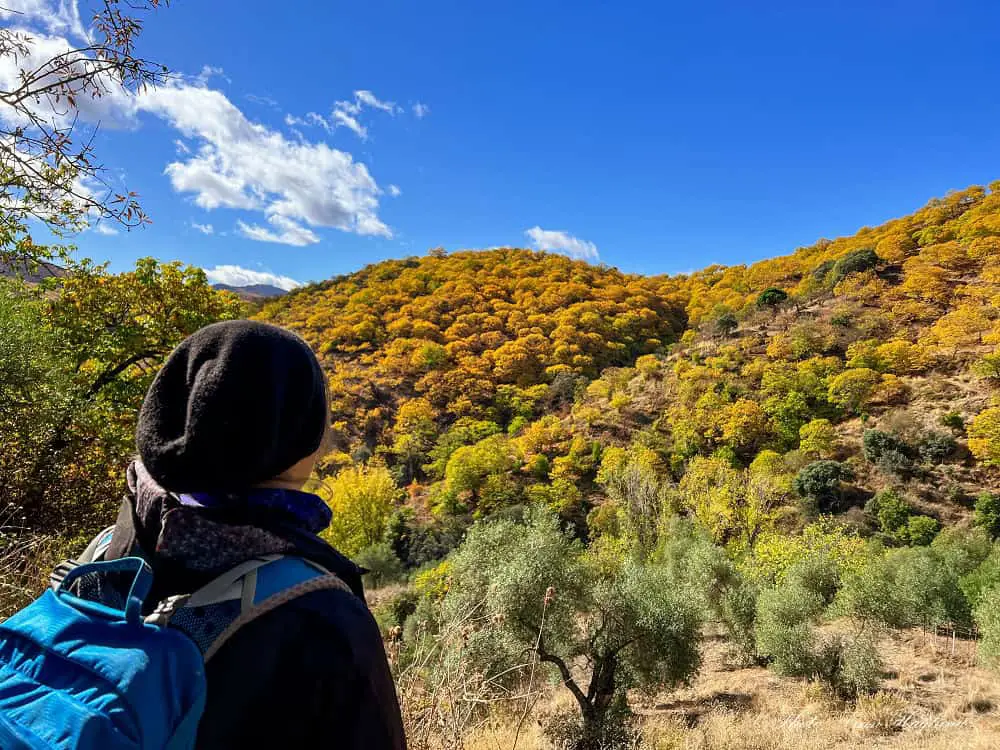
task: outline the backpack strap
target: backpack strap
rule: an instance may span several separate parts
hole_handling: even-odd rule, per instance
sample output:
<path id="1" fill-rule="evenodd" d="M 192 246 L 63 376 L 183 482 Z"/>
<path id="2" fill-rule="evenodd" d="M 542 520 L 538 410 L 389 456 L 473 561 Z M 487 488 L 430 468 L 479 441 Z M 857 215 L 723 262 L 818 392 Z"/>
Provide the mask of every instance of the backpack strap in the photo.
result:
<path id="1" fill-rule="evenodd" d="M 242 627 L 284 604 L 314 591 L 327 590 L 340 590 L 354 596 L 353 591 L 339 577 L 312 561 L 298 557 L 271 555 L 252 559 L 229 570 L 191 594 L 171 597 L 160 603 L 145 622 L 163 627 L 170 626 L 185 632 L 201 649 L 206 662 Z"/>
<path id="2" fill-rule="evenodd" d="M 81 565 L 102 561 L 110 546 L 115 525 L 106 528 L 93 538 L 81 555 L 74 559 L 68 559 L 58 563 L 50 575 L 50 585 L 53 590 L 58 590 L 67 576 L 77 567 Z"/>
<path id="3" fill-rule="evenodd" d="M 304 595 L 318 591 L 327 590 L 338 590 L 346 592 L 353 597 L 353 592 L 339 577 L 331 573 L 326 573 L 301 582 L 278 592 L 268 597 L 261 602 L 241 611 L 240 615 L 219 635 L 204 654 L 206 664 L 229 639 L 244 626 L 273 610 Z"/>

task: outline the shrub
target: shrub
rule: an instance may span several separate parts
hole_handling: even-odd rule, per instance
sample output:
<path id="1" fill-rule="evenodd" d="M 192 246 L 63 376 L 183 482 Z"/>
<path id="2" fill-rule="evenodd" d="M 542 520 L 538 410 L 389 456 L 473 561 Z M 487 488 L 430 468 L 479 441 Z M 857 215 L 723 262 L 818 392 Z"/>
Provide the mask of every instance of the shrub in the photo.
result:
<path id="1" fill-rule="evenodd" d="M 924 547 L 895 550 L 887 554 L 886 560 L 894 580 L 893 596 L 899 603 L 901 617 L 904 625 L 929 627 L 947 622 L 964 623 L 969 622 L 969 608 L 955 575 L 934 550 Z"/>
<path id="2" fill-rule="evenodd" d="M 924 462 L 931 464 L 937 464 L 943 462 L 953 454 L 957 447 L 957 443 L 953 436 L 945 433 L 932 432 L 925 435 L 918 446 L 918 451 Z"/>
<path id="3" fill-rule="evenodd" d="M 828 397 L 831 403 L 837 404 L 850 413 L 856 413 L 869 402 L 876 389 L 882 381 L 882 376 L 875 370 L 868 368 L 852 368 L 830 378 L 828 386 Z"/>
<path id="4" fill-rule="evenodd" d="M 944 414 L 940 417 L 939 421 L 942 426 L 961 431 L 965 429 L 965 423 L 961 414 L 955 411 L 951 411 Z"/>
<path id="5" fill-rule="evenodd" d="M 907 621 L 902 604 L 896 595 L 894 574 L 883 555 L 876 554 L 868 557 L 864 564 L 845 573 L 844 578 L 833 607 L 835 613 L 866 623 L 870 622 L 891 627 L 902 627 Z"/>
<path id="6" fill-rule="evenodd" d="M 726 589 L 721 599 L 719 616 L 727 634 L 732 656 L 742 663 L 748 664 L 756 661 L 758 653 L 755 634 L 757 603 L 757 592 L 751 584 L 742 581 L 737 585 L 731 586 Z"/>
<path id="7" fill-rule="evenodd" d="M 333 519 L 330 525 L 323 533 L 324 538 L 346 555 L 353 555 L 382 540 L 395 505 L 402 495 L 391 474 L 384 464 L 374 461 L 366 465 L 343 469 L 323 489 L 321 493 L 333 512 Z"/>
<path id="8" fill-rule="evenodd" d="M 979 495 L 975 501 L 973 521 L 974 525 L 987 533 L 991 538 L 996 539 L 1000 534 L 1000 494 L 985 492 Z"/>
<path id="9" fill-rule="evenodd" d="M 824 636 L 817 645 L 813 659 L 813 675 L 825 684 L 839 697 L 846 699 L 853 699 L 873 692 L 879 687 L 884 666 L 874 637 L 870 631 L 863 631 L 854 638 L 842 633 L 836 633 Z"/>
<path id="10" fill-rule="evenodd" d="M 981 635 L 979 646 L 980 658 L 989 665 L 996 666 L 1000 661 L 1000 584 L 996 584 L 983 592 L 974 610 L 974 619 Z"/>
<path id="11" fill-rule="evenodd" d="M 365 584 L 367 588 L 374 589 L 404 580 L 405 576 L 403 565 L 388 543 L 380 542 L 366 548 L 355 555 L 354 560 L 361 568 L 365 569 Z"/>
<path id="12" fill-rule="evenodd" d="M 853 478 L 853 473 L 842 463 L 830 460 L 823 460 L 814 462 L 804 467 L 796 476 L 794 482 L 794 489 L 802 497 L 813 501 L 816 505 L 820 512 L 828 512 L 837 509 L 842 498 L 842 481 Z"/>
<path id="13" fill-rule="evenodd" d="M 525 653 L 532 653 L 566 685 L 578 703 L 581 738 L 601 737 L 619 728 L 614 725 L 621 717 L 610 708 L 625 705 L 627 688 L 675 684 L 690 677 L 700 662 L 698 644 L 701 621 L 697 609 L 682 595 L 679 584 L 664 566 L 639 564 L 628 557 L 596 548 L 588 551 L 561 532 L 557 516 L 540 507 L 527 512 L 525 525 L 502 519 L 475 526 L 453 558 L 450 586 L 441 606 L 445 622 L 468 622 L 463 656 L 478 673 L 504 675 L 496 679 L 511 688 L 525 682 Z M 581 656 L 591 665 L 590 688 L 581 687 L 568 665 Z"/>
<path id="14" fill-rule="evenodd" d="M 865 248 L 851 252 L 837 261 L 833 267 L 830 280 L 834 285 L 850 274 L 863 272 L 875 268 L 879 262 L 879 257 L 872 248 Z"/>
<path id="15" fill-rule="evenodd" d="M 888 473 L 899 475 L 906 475 L 912 468 L 912 450 L 906 442 L 894 434 L 872 429 L 864 431 L 863 440 L 863 452 L 866 459 L 875 464 Z"/>
<path id="16" fill-rule="evenodd" d="M 876 494 L 866 503 L 865 510 L 877 523 L 879 528 L 882 532 L 891 534 L 896 532 L 901 528 L 905 526 L 912 512 L 911 508 L 895 490 L 885 490 Z"/>
<path id="17" fill-rule="evenodd" d="M 834 672 L 833 687 L 844 697 L 854 698 L 875 692 L 881 683 L 884 666 L 878 647 L 878 643 L 870 630 L 855 637 L 840 642 L 839 670 Z"/>
<path id="18" fill-rule="evenodd" d="M 980 528 L 966 529 L 952 527 L 941 530 L 932 543 L 932 548 L 952 574 L 960 578 L 967 575 L 979 567 L 990 555 L 992 548 L 990 537 Z"/>
<path id="19" fill-rule="evenodd" d="M 714 322 L 714 328 L 716 333 L 724 338 L 728 337 L 738 328 L 739 324 L 735 315 L 728 311 L 721 314 Z"/>
<path id="20" fill-rule="evenodd" d="M 757 307 L 776 307 L 788 299 L 788 293 L 778 287 L 770 287 L 759 294 L 756 301 Z"/>
<path id="21" fill-rule="evenodd" d="M 821 458 L 829 458 L 836 451 L 837 432 L 829 420 L 820 418 L 812 420 L 800 428 L 799 433 L 800 443 L 799 448 L 803 453 Z"/>
<path id="22" fill-rule="evenodd" d="M 920 546 L 926 546 L 932 543 L 938 532 L 940 527 L 939 521 L 927 515 L 914 515 L 908 521 L 906 529 L 907 538 L 910 544 Z"/>
<path id="23" fill-rule="evenodd" d="M 840 584 L 840 570 L 833 556 L 826 550 L 815 550 L 791 565 L 784 576 L 786 585 L 800 587 L 804 590 L 819 597 L 824 606 L 829 605 L 833 600 Z"/>
<path id="24" fill-rule="evenodd" d="M 755 628 L 756 643 L 758 652 L 769 659 L 773 669 L 780 675 L 807 677 L 811 675 L 815 666 L 813 653 L 814 637 L 812 622 L 823 610 L 823 601 L 820 596 L 798 585 L 784 584 L 763 592 L 758 599 Z"/>

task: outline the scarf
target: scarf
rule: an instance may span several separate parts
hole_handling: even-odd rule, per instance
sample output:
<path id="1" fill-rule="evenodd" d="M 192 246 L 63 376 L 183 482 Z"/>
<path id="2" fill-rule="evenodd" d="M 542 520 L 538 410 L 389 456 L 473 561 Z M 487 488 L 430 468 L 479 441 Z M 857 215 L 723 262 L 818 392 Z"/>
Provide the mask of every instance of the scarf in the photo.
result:
<path id="1" fill-rule="evenodd" d="M 330 524 L 332 513 L 324 501 L 316 495 L 299 491 L 268 488 L 256 488 L 237 493 L 214 495 L 198 493 L 178 496 L 159 486 L 139 461 L 134 461 L 127 470 L 128 495 L 123 510 L 133 516 L 136 543 L 145 555 L 155 557 L 157 561 L 198 573 L 222 572 L 254 556 L 296 553 L 304 537 L 320 542 L 316 535 Z"/>

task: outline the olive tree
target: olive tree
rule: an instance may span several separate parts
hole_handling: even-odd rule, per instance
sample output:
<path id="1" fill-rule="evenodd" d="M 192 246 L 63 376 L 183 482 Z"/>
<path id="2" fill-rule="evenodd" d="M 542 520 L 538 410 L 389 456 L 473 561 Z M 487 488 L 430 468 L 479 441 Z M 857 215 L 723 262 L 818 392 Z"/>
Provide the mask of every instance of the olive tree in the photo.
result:
<path id="1" fill-rule="evenodd" d="M 689 603 L 666 566 L 638 564 L 629 557 L 597 548 L 587 550 L 562 532 L 556 515 L 536 507 L 528 512 L 524 524 L 503 519 L 475 526 L 452 560 L 451 586 L 443 602 L 443 618 L 461 618 L 478 611 L 476 630 L 469 635 L 467 654 L 486 674 L 503 675 L 508 681 L 522 683 L 532 676 L 532 665 L 538 663 L 550 669 L 575 699 L 580 712 L 571 741 L 578 750 L 608 746 L 628 712 L 624 693 L 628 688 L 673 685 L 690 678 L 701 661 L 698 647 L 700 618 L 697 607 Z"/>

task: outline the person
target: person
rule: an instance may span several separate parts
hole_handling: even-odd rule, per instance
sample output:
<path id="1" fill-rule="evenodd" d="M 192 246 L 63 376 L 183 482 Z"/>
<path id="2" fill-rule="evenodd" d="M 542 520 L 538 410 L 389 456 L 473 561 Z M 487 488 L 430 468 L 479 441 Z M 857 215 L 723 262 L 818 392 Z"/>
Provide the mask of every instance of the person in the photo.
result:
<path id="1" fill-rule="evenodd" d="M 331 521 L 331 512 L 321 498 L 302 490 L 323 451 L 329 422 L 325 375 L 310 347 L 295 334 L 262 322 L 230 321 L 208 325 L 185 340 L 171 353 L 147 392 L 139 415 L 136 438 L 138 457 L 127 469 L 127 490 L 104 559 L 142 556 L 154 571 L 150 602 L 195 591 L 217 576 L 255 556 L 282 555 L 302 557 L 340 578 L 350 590 L 317 590 L 287 602 L 239 629 L 206 664 L 207 698 L 197 734 L 197 749 L 312 748 L 403 749 L 405 743 L 399 706 L 381 637 L 364 600 L 360 569 L 317 536 Z"/>

